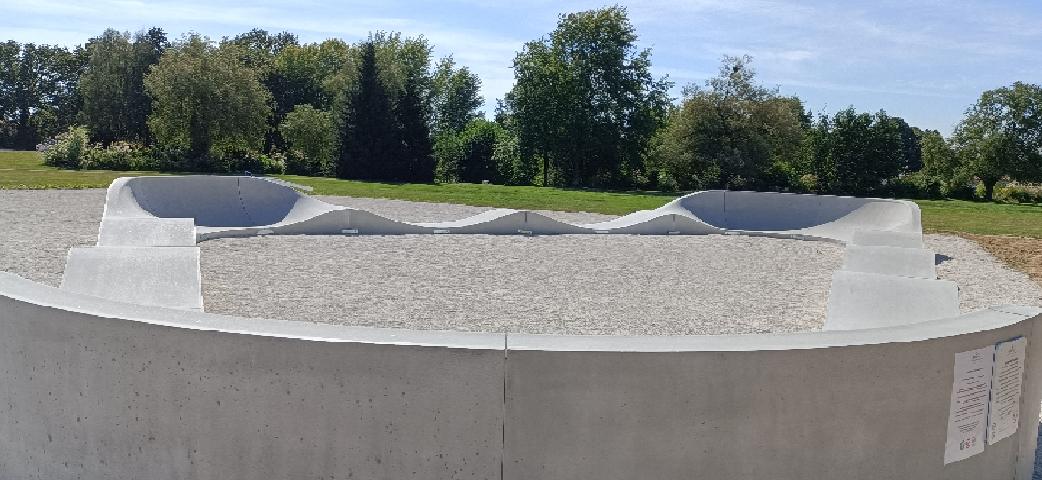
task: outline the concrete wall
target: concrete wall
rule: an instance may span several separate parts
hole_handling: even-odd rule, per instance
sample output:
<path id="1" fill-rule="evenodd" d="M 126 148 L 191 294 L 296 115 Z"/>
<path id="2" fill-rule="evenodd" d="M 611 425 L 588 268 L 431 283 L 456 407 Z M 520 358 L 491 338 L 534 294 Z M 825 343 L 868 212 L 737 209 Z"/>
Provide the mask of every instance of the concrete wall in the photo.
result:
<path id="1" fill-rule="evenodd" d="M 574 337 L 420 332 L 247 319 L 127 304 L 55 289 L 0 272 L 0 479 L 115 479 L 574 478 L 834 478 L 857 479 L 900 478 L 1030 478 L 1042 390 L 1042 343 L 1037 327 L 1042 310 L 1023 307 L 991 309 L 955 318 L 882 329 L 762 335 L 667 337 Z M 1019 336 L 1030 339 L 1019 432 L 965 461 L 942 465 L 954 354 Z"/>
<path id="2" fill-rule="evenodd" d="M 121 304 L 38 285 L 7 274 L 0 274 L 0 445 L 0 479 L 66 479 L 376 479 L 499 478 L 502 456 L 504 336 L 492 334 L 452 334 L 324 327 L 293 323 L 242 319 Z"/>

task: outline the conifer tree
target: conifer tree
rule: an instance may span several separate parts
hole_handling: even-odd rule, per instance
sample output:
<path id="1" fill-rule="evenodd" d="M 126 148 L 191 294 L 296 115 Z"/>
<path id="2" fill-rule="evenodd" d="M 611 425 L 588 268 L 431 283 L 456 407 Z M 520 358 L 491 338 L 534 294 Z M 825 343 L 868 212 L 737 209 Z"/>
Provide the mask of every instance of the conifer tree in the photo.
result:
<path id="1" fill-rule="evenodd" d="M 342 133 L 337 174 L 337 178 L 354 179 L 391 179 L 396 156 L 400 151 L 398 136 L 398 131 L 389 97 L 379 77 L 380 73 L 376 63 L 376 54 L 374 42 L 363 43 L 361 50 L 361 61 L 359 67 L 359 80 L 354 90 L 350 92 L 342 113 Z"/>

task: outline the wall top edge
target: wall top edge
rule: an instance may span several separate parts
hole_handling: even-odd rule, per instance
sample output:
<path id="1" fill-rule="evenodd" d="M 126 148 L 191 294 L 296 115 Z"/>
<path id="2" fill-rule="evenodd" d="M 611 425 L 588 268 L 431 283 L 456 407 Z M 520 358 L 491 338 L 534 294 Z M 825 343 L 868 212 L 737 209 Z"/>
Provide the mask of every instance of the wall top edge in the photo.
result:
<path id="1" fill-rule="evenodd" d="M 334 325 L 231 316 L 136 305 L 73 293 L 37 283 L 7 272 L 0 272 L 0 296 L 30 304 L 105 318 L 132 321 L 167 327 L 334 343 L 362 343 L 449 348 L 473 350 L 639 352 L 760 351 L 816 349 L 845 346 L 923 341 L 933 338 L 970 334 L 1010 326 L 1042 314 L 1042 308 L 1023 306 L 997 306 L 951 318 L 894 327 L 852 330 L 733 335 L 652 336 L 548 335 L 415 330 Z"/>

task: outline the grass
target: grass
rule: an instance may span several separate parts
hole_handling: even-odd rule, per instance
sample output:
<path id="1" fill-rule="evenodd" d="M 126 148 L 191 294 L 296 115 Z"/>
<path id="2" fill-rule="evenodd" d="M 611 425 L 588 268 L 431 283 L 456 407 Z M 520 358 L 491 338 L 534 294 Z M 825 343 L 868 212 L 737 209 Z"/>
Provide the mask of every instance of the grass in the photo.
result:
<path id="1" fill-rule="evenodd" d="M 916 201 L 922 211 L 923 230 L 934 233 L 964 233 L 982 235 L 1006 235 L 1018 237 L 1042 238 L 1042 204 L 1021 204 L 976 202 L 952 200 L 942 201 Z"/>
<path id="2" fill-rule="evenodd" d="M 0 189 L 65 189 L 88 188 L 106 188 L 116 178 L 124 176 L 141 175 L 157 175 L 157 172 L 131 172 L 96 170 L 64 170 L 43 165 L 40 155 L 35 152 L 20 152 L 0 151 Z"/>
<path id="3" fill-rule="evenodd" d="M 639 210 L 654 209 L 675 198 L 678 194 L 639 192 L 612 192 L 536 187 L 512 187 L 495 185 L 449 184 L 440 185 L 372 183 L 323 178 L 279 175 L 284 180 L 313 187 L 315 194 L 397 199 L 414 201 L 456 203 L 478 206 L 505 208 L 558 210 L 623 215 Z M 1042 239 L 1042 205 L 974 202 L 949 200 L 945 201 L 917 201 L 923 211 L 923 227 L 928 232 L 1012 236 Z M 156 175 L 156 172 L 84 171 L 63 170 L 42 165 L 40 157 L 34 152 L 4 152 L 0 153 L 0 189 L 85 188 L 106 188 L 116 177 L 132 175 Z"/>
<path id="4" fill-rule="evenodd" d="M 340 195 L 370 198 L 384 198 L 415 201 L 453 203 L 488 207 L 543 210 L 578 211 L 616 215 L 624 215 L 639 210 L 655 209 L 675 198 L 680 194 L 663 194 L 644 192 L 611 192 L 526 186 L 511 186 L 468 184 L 410 184 L 370 183 L 324 178 L 276 175 L 283 180 L 313 187 L 313 193 L 320 195 Z"/>

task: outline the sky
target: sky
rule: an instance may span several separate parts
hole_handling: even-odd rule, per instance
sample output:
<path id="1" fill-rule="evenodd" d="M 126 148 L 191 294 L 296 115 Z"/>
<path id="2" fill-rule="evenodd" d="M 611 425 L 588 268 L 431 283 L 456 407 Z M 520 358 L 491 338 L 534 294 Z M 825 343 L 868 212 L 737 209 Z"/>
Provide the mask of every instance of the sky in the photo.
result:
<path id="1" fill-rule="evenodd" d="M 884 111 L 920 128 L 937 130 L 947 136 L 984 91 L 1021 82 L 1042 84 L 1042 3 L 1037 0 L 894 0 L 859 1 L 729 0 L 648 0 L 622 3 L 639 38 L 636 46 L 651 49 L 652 75 L 673 81 L 672 96 L 679 97 L 684 84 L 700 84 L 718 73 L 722 57 L 750 54 L 758 83 L 801 98 L 812 112 L 832 114 L 851 105 L 859 112 Z M 559 15 L 600 8 L 615 4 L 580 0 L 528 0 L 523 2 L 491 0 L 433 0 L 418 2 L 396 0 L 286 1 L 194 0 L 158 1 L 94 0 L 87 2 L 64 2 L 49 0 L 0 0 L 0 39 L 74 47 L 110 28 L 133 32 L 155 26 L 163 28 L 172 40 L 192 31 L 217 40 L 258 28 L 271 32 L 292 31 L 305 43 L 337 37 L 354 44 L 375 31 L 396 31 L 408 37 L 424 36 L 433 46 L 435 58 L 449 55 L 481 77 L 487 117 L 514 83 L 512 62 L 525 43 L 549 35 L 556 27 Z"/>

